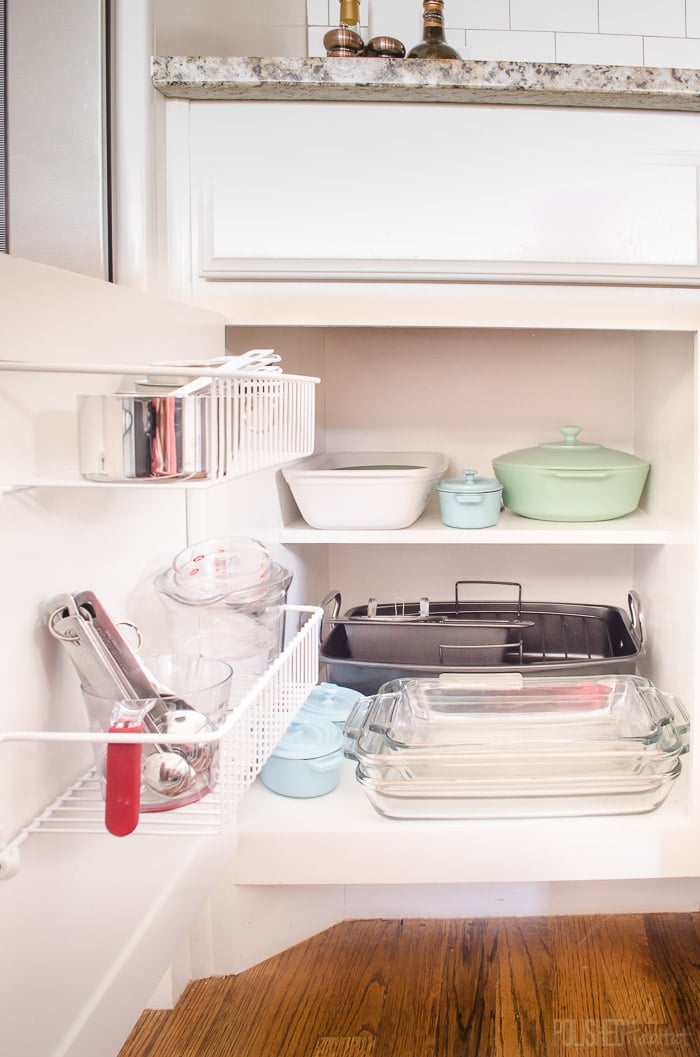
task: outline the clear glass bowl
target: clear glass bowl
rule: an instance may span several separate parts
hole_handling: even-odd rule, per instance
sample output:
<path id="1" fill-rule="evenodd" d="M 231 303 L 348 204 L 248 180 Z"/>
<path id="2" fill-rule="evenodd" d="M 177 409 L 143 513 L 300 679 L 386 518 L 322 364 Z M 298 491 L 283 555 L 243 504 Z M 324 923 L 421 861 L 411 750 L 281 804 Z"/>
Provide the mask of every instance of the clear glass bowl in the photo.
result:
<path id="1" fill-rule="evenodd" d="M 232 592 L 257 587 L 268 575 L 272 559 L 272 552 L 260 541 L 246 537 L 221 537 L 201 541 L 186 548 L 176 555 L 172 564 L 174 581 L 180 594 L 194 600 L 213 602 L 223 599 Z"/>

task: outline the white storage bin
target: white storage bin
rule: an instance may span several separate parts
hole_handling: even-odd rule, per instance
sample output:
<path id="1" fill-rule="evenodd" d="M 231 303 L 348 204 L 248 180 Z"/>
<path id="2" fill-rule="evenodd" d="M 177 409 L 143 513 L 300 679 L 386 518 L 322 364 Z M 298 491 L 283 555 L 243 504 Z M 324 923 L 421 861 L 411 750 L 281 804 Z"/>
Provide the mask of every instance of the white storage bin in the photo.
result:
<path id="1" fill-rule="evenodd" d="M 322 529 L 399 529 L 407 527 L 417 520 L 425 509 L 435 484 L 448 468 L 448 456 L 435 452 L 371 452 L 330 453 L 313 456 L 281 469 L 304 519 L 312 527 Z"/>

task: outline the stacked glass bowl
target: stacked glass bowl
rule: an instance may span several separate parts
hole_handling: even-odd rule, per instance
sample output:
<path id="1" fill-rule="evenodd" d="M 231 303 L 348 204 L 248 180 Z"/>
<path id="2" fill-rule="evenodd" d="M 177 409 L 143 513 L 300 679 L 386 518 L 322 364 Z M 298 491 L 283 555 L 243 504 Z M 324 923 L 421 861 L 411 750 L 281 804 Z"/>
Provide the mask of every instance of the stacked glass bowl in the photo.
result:
<path id="1" fill-rule="evenodd" d="M 444 675 L 436 679 L 404 679 L 385 684 L 377 695 L 359 699 L 345 724 L 345 755 L 357 762 L 356 776 L 376 811 L 388 817 L 412 819 L 562 817 L 629 814 L 651 811 L 664 801 L 681 770 L 681 755 L 687 750 L 688 718 L 682 703 L 639 676 L 544 678 L 486 674 L 480 677 Z"/>

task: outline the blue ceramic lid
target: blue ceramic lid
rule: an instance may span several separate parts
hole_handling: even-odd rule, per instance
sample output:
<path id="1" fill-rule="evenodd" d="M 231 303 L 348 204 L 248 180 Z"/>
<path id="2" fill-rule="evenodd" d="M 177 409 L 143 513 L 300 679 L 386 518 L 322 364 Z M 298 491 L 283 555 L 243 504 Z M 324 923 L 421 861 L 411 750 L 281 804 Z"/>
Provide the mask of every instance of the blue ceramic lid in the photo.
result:
<path id="1" fill-rule="evenodd" d="M 314 718 L 319 718 L 336 723 L 344 723 L 356 702 L 363 695 L 358 691 L 332 683 L 322 682 L 312 689 L 305 702 L 299 715 L 299 719 Z"/>
<path id="2" fill-rule="evenodd" d="M 502 491 L 502 485 L 497 479 L 486 476 L 478 476 L 475 469 L 465 469 L 462 477 L 446 478 L 439 482 L 437 490 L 451 493 L 472 494 Z"/>
<path id="3" fill-rule="evenodd" d="M 292 722 L 277 744 L 272 755 L 278 758 L 289 759 L 313 759 L 334 753 L 343 746 L 343 737 L 341 731 L 329 721 L 311 719 L 307 721 L 301 718 Z"/>

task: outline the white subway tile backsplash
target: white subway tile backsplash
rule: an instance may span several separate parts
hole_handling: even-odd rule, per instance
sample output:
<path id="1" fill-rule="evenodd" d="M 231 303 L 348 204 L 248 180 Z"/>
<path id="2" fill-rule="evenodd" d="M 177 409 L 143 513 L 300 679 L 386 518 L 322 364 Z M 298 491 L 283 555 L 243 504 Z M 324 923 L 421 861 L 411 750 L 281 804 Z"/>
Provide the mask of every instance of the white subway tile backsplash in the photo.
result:
<path id="1" fill-rule="evenodd" d="M 382 35 L 392 36 L 402 41 L 407 50 L 421 39 L 422 31 L 421 5 L 403 0 L 371 0 L 368 6 L 369 31 L 370 37 Z"/>
<path id="2" fill-rule="evenodd" d="M 661 37 L 644 37 L 644 65 L 658 67 L 676 67 L 694 69 L 700 69 L 700 39 L 681 39 Z"/>
<path id="3" fill-rule="evenodd" d="M 644 64 L 644 55 L 643 38 L 639 36 L 573 33 L 556 33 L 556 62 L 592 65 L 603 65 L 640 66 Z"/>
<path id="4" fill-rule="evenodd" d="M 598 0 L 510 0 L 510 29 L 515 30 L 596 33 L 598 29 Z"/>
<path id="5" fill-rule="evenodd" d="M 445 19 L 448 27 L 462 27 L 470 29 L 483 29 L 506 30 L 510 29 L 509 12 L 509 0 L 445 0 Z"/>
<path id="6" fill-rule="evenodd" d="M 307 0 L 307 20 L 308 26 L 325 26 L 330 25 L 329 0 Z"/>
<path id="7" fill-rule="evenodd" d="M 446 39 L 459 50 L 463 43 L 463 29 L 484 29 L 505 30 L 509 29 L 509 0 L 445 0 Z M 397 37 L 406 45 L 407 50 L 422 38 L 421 4 L 416 0 L 368 0 L 369 20 L 369 31 L 371 36 L 386 35 Z"/>
<path id="8" fill-rule="evenodd" d="M 465 33 L 464 29 L 452 28 L 445 26 L 445 36 L 446 40 L 458 53 L 461 59 L 466 57 L 465 46 Z"/>
<path id="9" fill-rule="evenodd" d="M 599 29 L 600 33 L 656 36 L 685 37 L 685 0 L 599 0 Z"/>
<path id="10" fill-rule="evenodd" d="M 500 60 L 507 61 L 532 61 L 555 62 L 555 33 L 537 32 L 507 32 L 471 30 L 467 29 L 466 44 L 461 51 L 462 57 L 466 59 Z"/>
<path id="11" fill-rule="evenodd" d="M 600 65 L 682 67 L 700 69 L 700 0 L 445 0 L 446 37 L 464 59 L 558 62 Z M 362 36 L 394 35 L 409 49 L 422 38 L 421 0 L 361 0 Z M 338 25 L 339 0 L 305 0 L 308 56 L 325 56 L 323 37 L 329 28 Z"/>
<path id="12" fill-rule="evenodd" d="M 326 26 L 310 26 L 307 31 L 307 56 L 312 57 L 325 57 L 327 53 L 326 48 L 323 43 L 323 37 L 330 27 Z"/>

